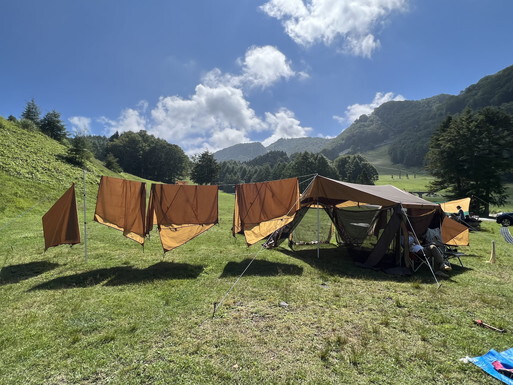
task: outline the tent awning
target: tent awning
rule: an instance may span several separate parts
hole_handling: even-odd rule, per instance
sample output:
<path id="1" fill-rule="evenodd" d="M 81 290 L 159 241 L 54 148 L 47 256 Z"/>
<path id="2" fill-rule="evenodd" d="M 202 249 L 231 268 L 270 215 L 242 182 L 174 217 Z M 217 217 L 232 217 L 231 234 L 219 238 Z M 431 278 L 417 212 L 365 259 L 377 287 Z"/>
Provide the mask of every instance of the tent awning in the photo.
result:
<path id="1" fill-rule="evenodd" d="M 440 206 L 438 204 L 428 201 L 390 185 L 366 185 L 343 182 L 320 176 L 316 176 L 305 192 L 301 195 L 301 203 L 317 202 L 329 205 L 336 205 L 348 201 L 384 206 L 390 206 L 400 204 L 405 208 L 409 208 L 426 209 L 431 210 Z"/>

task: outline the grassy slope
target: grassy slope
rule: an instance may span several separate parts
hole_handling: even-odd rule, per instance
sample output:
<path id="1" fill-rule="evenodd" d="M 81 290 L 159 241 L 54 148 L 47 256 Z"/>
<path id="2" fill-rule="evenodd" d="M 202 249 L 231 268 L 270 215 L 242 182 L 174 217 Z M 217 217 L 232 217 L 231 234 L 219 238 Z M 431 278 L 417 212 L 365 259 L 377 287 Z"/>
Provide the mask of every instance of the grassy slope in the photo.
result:
<path id="1" fill-rule="evenodd" d="M 513 289 L 508 285 L 513 269 L 511 258 L 512 246 L 503 242 L 494 223 L 484 224 L 485 232 L 473 233 L 464 268 L 455 266 L 450 278 L 437 290 L 429 273 L 424 271 L 414 277 L 400 278 L 355 267 L 345 250 L 331 248 L 322 251 L 320 260 L 312 250 L 299 252 L 261 250 L 256 246 L 246 248 L 243 239 L 230 237 L 233 196 L 220 193 L 220 224 L 182 247 L 163 255 L 155 232 L 144 249 L 118 232 L 95 223 L 88 223 L 88 263 L 84 261 L 84 245 L 62 246 L 44 252 L 40 218 L 51 203 L 42 203 L 19 219 L 15 216 L 38 199 L 53 200 L 73 181 L 80 181 L 81 173 L 61 165 L 50 174 L 43 172 L 35 178 L 24 172 L 14 177 L 6 168 L 3 154 L 1 179 L 9 182 L 13 192 L 2 196 L 3 203 L 8 202 L 1 218 L 0 258 L 3 268 L 0 274 L 0 354 L 0 383 L 4 384 L 159 384 L 261 383 L 354 384 L 495 384 L 493 380 L 471 365 L 458 362 L 460 357 L 484 354 L 490 348 L 502 350 L 513 346 L 512 333 L 500 334 L 473 326 L 472 319 L 479 318 L 500 327 L 511 329 L 510 307 L 513 299 Z M 220 300 L 255 254 L 256 259 L 212 319 L 213 303 Z M 91 178 L 87 219 L 92 218 L 97 176 L 93 171 L 87 175 Z M 492 239 L 497 241 L 498 264 L 487 264 Z M 40 167 L 21 161 L 19 168 L 26 166 L 39 173 Z M 42 192 L 32 199 L 23 198 L 25 191 Z M 51 181 L 53 173 L 64 175 L 59 183 Z M 44 147 L 49 145 L 44 137 L 35 142 Z M 279 307 L 280 300 L 289 303 L 287 308 Z M 77 195 L 78 203 L 82 208 L 82 197 Z M 45 158 L 45 167 L 53 162 Z"/>

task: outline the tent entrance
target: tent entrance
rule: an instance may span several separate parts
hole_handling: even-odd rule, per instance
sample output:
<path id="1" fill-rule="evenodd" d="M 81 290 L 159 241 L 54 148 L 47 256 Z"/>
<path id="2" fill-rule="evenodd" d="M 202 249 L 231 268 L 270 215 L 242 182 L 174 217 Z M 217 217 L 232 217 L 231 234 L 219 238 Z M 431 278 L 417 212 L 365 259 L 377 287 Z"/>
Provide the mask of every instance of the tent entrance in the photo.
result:
<path id="1" fill-rule="evenodd" d="M 335 241 L 334 232 L 334 227 L 332 221 L 325 208 L 319 205 L 312 205 L 301 209 L 299 214 L 301 218 L 297 223 L 289 237 L 289 246 L 296 248 L 301 247 L 328 245 Z"/>

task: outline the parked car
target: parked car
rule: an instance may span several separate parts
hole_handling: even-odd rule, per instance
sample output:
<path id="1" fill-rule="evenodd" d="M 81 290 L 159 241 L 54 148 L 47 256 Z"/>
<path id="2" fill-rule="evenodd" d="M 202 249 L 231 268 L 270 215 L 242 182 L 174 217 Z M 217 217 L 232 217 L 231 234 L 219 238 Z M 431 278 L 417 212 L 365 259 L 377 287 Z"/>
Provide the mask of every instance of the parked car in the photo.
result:
<path id="1" fill-rule="evenodd" d="M 496 218 L 496 222 L 503 225 L 504 226 L 511 226 L 509 225 L 513 224 L 513 213 L 509 212 L 511 213 L 505 213 L 499 214 Z"/>

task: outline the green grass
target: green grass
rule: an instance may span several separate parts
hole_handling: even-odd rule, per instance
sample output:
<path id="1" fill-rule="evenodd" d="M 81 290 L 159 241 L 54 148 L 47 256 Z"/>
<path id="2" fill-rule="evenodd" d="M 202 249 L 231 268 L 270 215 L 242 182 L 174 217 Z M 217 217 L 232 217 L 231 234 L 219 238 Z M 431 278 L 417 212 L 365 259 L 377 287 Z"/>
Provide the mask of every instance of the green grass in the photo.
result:
<path id="1" fill-rule="evenodd" d="M 513 291 L 509 282 L 513 265 L 510 259 L 513 249 L 500 238 L 498 225 L 485 222 L 483 232 L 472 233 L 471 246 L 465 249 L 470 256 L 463 258 L 465 268 L 455 266 L 450 278 L 438 290 L 427 270 L 413 277 L 400 278 L 356 267 L 345 249 L 323 248 L 318 260 L 315 250 L 271 251 L 245 247 L 243 238 L 230 236 L 233 195 L 220 194 L 220 224 L 182 247 L 163 255 L 155 232 L 143 249 L 116 231 L 94 223 L 88 223 L 88 262 L 84 262 L 84 245 L 56 247 L 44 253 L 40 222 L 41 212 L 33 212 L 10 223 L 1 244 L 1 295 L 0 348 L 3 358 L 0 364 L 0 384 L 72 383 L 144 384 L 151 383 L 196 384 L 223 383 L 345 383 L 416 384 L 439 383 L 490 384 L 495 383 L 474 367 L 457 362 L 460 357 L 479 355 L 491 348 L 499 350 L 513 346 L 511 334 L 500 334 L 473 326 L 472 320 L 478 318 L 502 328 L 511 329 L 510 307 Z M 255 254 L 256 259 L 212 318 L 214 303 L 220 301 Z M 488 263 L 492 239 L 497 241 L 497 264 Z M 279 306 L 281 300 L 289 303 L 287 308 Z"/>
<path id="2" fill-rule="evenodd" d="M 483 223 L 483 231 L 471 234 L 471 247 L 461 249 L 469 255 L 463 258 L 465 267 L 454 266 L 451 276 L 438 290 L 430 273 L 422 269 L 413 277 L 397 277 L 357 267 L 345 249 L 324 247 L 318 259 L 315 248 L 293 252 L 288 249 L 264 250 L 256 246 L 247 249 L 243 237 L 233 238 L 230 233 L 234 195 L 219 193 L 220 224 L 188 243 L 164 255 L 155 231 L 143 248 L 117 231 L 92 222 L 97 185 L 103 169 L 93 164 L 87 180 L 88 262 L 84 261 L 84 244 L 52 248 L 45 252 L 40 217 L 74 180 L 78 191 L 82 190 L 80 170 L 66 171 L 66 165 L 55 163 L 56 172 L 64 176 L 54 184 L 46 171 L 33 180 L 28 174 L 12 175 L 15 171 L 3 165 L 0 171 L 0 182 L 8 181 L 9 192 L 2 192 L 3 213 L 0 217 L 0 313 L 0 384 L 198 384 L 229 383 L 252 384 L 496 384 L 494 380 L 472 365 L 459 362 L 459 357 L 482 355 L 492 348 L 500 351 L 513 346 L 511 311 L 513 292 L 511 284 L 513 245 L 503 242 L 496 223 Z M 473 318 L 509 330 L 504 335 L 474 325 Z M 488 263 L 492 240 L 497 244 L 497 264 Z M 230 293 L 224 297 L 247 265 L 255 257 L 254 262 Z M 79 223 L 83 223 L 81 194 L 77 193 Z M 225 298 L 213 318 L 214 304 Z M 40 146 L 47 146 L 46 138 L 40 138 Z"/>

